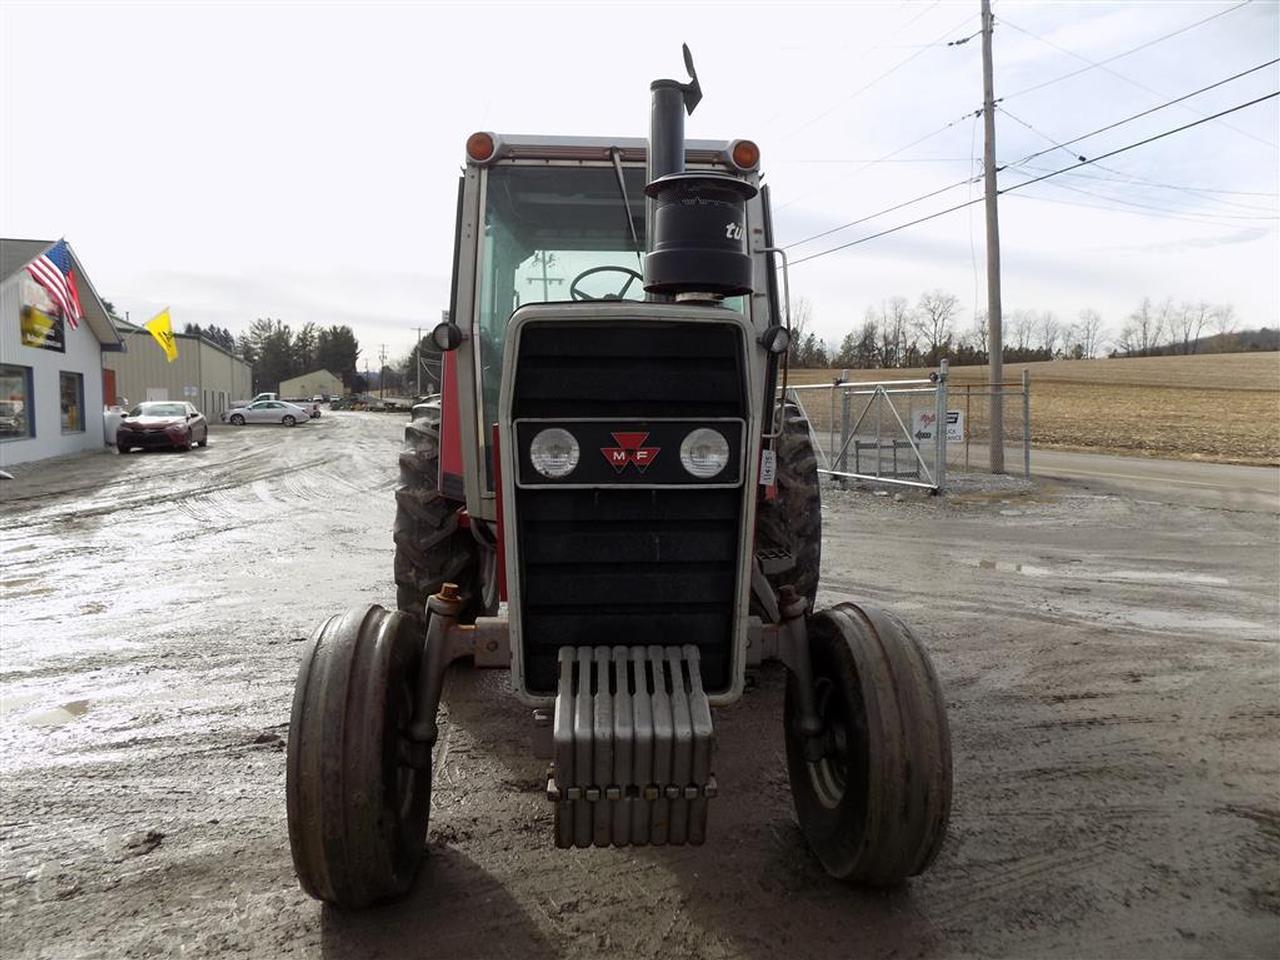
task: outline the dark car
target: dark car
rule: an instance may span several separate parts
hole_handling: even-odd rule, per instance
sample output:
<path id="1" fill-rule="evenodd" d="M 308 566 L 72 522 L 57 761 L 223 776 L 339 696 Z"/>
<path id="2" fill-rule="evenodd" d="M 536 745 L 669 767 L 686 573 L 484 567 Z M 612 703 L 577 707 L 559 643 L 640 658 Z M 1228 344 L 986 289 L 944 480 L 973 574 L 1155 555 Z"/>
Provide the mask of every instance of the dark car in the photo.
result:
<path id="1" fill-rule="evenodd" d="M 127 453 L 134 448 L 171 448 L 190 450 L 193 445 L 206 446 L 208 441 L 208 424 L 206 418 L 191 403 L 172 401 L 153 401 L 140 404 L 123 417 L 119 425 L 116 436 L 116 446 L 120 453 Z"/>

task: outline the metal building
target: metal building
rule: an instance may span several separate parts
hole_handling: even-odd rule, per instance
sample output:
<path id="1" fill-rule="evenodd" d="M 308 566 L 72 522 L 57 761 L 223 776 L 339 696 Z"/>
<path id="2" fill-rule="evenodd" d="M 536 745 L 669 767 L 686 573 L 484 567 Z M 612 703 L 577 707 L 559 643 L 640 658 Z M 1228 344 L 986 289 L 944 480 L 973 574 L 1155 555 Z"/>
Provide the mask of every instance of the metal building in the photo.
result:
<path id="1" fill-rule="evenodd" d="M 128 323 L 121 323 L 120 328 L 125 343 L 123 352 L 104 356 L 104 395 L 112 402 L 133 404 L 148 400 L 187 400 L 215 423 L 234 401 L 252 398 L 252 366 L 242 358 L 201 336 L 175 332 L 178 354 L 176 361 L 168 362 L 162 350 L 147 330 Z"/>
<path id="2" fill-rule="evenodd" d="M 65 245 L 84 317 L 74 325 L 44 287 L 37 283 L 25 267 L 59 246 L 55 241 L 4 239 L 0 241 L 0 466 L 101 449 L 104 443 L 103 412 L 103 363 L 121 348 L 121 337 L 70 244 Z"/>
<path id="3" fill-rule="evenodd" d="M 282 381 L 279 385 L 279 396 L 287 398 L 299 398 L 308 399 L 318 395 L 341 396 L 344 392 L 342 380 L 325 368 Z"/>

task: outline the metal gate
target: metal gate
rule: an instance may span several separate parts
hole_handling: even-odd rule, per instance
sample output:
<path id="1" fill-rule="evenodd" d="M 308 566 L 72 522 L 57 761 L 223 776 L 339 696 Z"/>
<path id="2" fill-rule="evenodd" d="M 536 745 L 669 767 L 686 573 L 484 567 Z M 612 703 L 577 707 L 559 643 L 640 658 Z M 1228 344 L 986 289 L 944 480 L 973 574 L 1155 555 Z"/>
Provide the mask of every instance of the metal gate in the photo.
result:
<path id="1" fill-rule="evenodd" d="M 920 488 L 936 492 L 944 491 L 946 483 L 946 450 L 948 427 L 947 364 L 944 360 L 939 370 L 926 379 L 798 385 L 787 387 L 788 399 L 805 412 L 819 461 L 819 474 L 845 480 L 858 480 Z"/>

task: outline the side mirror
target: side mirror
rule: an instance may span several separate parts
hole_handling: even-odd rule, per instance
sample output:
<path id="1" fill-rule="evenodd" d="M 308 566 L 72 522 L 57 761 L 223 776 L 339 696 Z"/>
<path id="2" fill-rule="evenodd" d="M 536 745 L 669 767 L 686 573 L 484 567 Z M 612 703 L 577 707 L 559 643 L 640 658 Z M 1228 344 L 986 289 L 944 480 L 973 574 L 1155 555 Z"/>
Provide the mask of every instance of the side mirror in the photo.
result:
<path id="1" fill-rule="evenodd" d="M 450 320 L 439 323 L 433 330 L 431 336 L 433 342 L 441 352 L 449 352 L 457 349 L 465 339 L 465 335 L 459 326 Z"/>

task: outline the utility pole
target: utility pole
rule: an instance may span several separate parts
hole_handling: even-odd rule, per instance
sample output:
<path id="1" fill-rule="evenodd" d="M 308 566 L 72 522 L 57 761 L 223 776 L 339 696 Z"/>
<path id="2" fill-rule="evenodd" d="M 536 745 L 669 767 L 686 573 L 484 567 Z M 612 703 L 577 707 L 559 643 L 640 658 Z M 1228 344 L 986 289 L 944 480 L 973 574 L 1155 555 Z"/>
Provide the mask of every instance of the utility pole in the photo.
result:
<path id="1" fill-rule="evenodd" d="M 415 392 L 415 398 L 422 396 L 421 385 L 422 358 L 421 354 L 422 338 L 422 329 L 420 326 L 417 330 L 417 342 L 415 348 L 416 387 Z"/>
<path id="2" fill-rule="evenodd" d="M 988 312 L 989 390 L 990 395 L 989 434 L 990 471 L 994 474 L 1004 473 L 1002 383 L 1003 377 L 1001 284 L 995 135 L 992 48 L 993 19 L 989 0 L 981 0 L 983 82 L 984 154 Z"/>
<path id="3" fill-rule="evenodd" d="M 385 398 L 385 377 L 386 365 L 385 361 L 386 355 L 386 344 L 380 345 L 379 395 L 380 399 Z"/>

